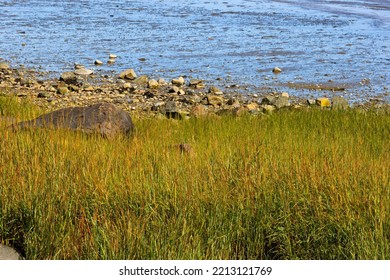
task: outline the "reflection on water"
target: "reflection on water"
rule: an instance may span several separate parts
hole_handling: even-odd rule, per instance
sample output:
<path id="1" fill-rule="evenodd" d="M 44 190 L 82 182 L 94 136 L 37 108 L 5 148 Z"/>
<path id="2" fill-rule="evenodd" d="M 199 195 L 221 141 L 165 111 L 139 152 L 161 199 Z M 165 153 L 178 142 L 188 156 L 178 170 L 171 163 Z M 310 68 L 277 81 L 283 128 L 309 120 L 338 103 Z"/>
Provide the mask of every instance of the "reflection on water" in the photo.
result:
<path id="1" fill-rule="evenodd" d="M 82 63 L 93 69 L 94 59 L 107 60 L 109 52 L 117 54 L 118 58 L 116 64 L 103 66 L 95 70 L 116 72 L 130 67 L 141 73 L 154 77 L 171 78 L 183 74 L 201 78 L 216 83 L 215 79 L 221 77 L 226 82 L 279 89 L 279 85 L 294 82 L 318 83 L 332 81 L 357 85 L 348 91 L 351 100 L 358 91 L 373 96 L 388 92 L 390 76 L 390 1 L 269 1 L 265 0 L 205 1 L 174 1 L 162 0 L 140 1 L 118 1 L 86 0 L 50 1 L 38 0 L 24 1 L 8 0 L 0 2 L 0 57 L 9 60 L 15 65 L 21 64 L 57 73 L 72 68 L 74 62 Z M 276 77 L 270 71 L 276 65 L 284 71 Z M 372 81 L 360 86 L 363 79 Z"/>

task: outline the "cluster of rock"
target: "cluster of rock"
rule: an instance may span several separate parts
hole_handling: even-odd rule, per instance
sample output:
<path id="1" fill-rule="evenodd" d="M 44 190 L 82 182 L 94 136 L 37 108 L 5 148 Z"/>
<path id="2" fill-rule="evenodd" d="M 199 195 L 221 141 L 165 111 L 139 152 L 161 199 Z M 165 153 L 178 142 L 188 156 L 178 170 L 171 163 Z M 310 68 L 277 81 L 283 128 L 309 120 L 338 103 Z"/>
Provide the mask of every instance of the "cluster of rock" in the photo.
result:
<path id="1" fill-rule="evenodd" d="M 336 97 L 331 100 L 323 98 L 304 100 L 290 97 L 288 93 L 273 92 L 249 94 L 238 94 L 234 92 L 227 92 L 213 85 L 207 85 L 202 79 L 192 79 L 184 77 L 178 77 L 169 81 L 162 79 L 151 79 L 145 75 L 137 75 L 134 69 L 128 69 L 123 71 L 116 76 L 98 76 L 91 70 L 79 65 L 75 65 L 75 70 L 62 73 L 58 79 L 40 80 L 35 77 L 36 72 L 22 69 L 12 69 L 4 63 L 0 63 L 0 88 L 11 90 L 21 97 L 29 97 L 33 102 L 50 110 L 54 110 L 69 107 L 83 107 L 99 103 L 112 103 L 133 115 L 175 118 L 201 117 L 211 114 L 221 114 L 230 113 L 238 116 L 245 113 L 256 114 L 268 114 L 284 108 L 296 108 L 312 106 L 318 106 L 326 108 L 345 108 L 349 106 L 347 101 L 341 97 Z M 273 72 L 277 73 L 282 70 L 276 67 Z M 116 56 L 111 54 L 110 59 L 114 60 Z"/>

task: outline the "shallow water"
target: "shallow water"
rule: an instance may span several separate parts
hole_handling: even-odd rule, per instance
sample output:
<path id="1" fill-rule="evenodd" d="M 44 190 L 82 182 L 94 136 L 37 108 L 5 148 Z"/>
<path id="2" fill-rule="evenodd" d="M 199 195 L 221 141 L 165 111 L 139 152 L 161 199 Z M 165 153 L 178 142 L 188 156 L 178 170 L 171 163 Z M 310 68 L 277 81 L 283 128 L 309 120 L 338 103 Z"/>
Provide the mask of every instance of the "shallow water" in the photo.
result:
<path id="1" fill-rule="evenodd" d="M 140 1 L 118 1 L 86 0 L 50 1 L 38 0 L 24 1 L 7 0 L 0 2 L 0 57 L 16 66 L 20 64 L 51 72 L 55 75 L 63 71 L 72 69 L 75 62 L 83 64 L 96 71 L 117 73 L 124 69 L 133 68 L 140 74 L 169 79 L 182 75 L 205 79 L 208 83 L 224 85 L 237 84 L 247 86 L 250 92 L 284 90 L 294 95 L 303 96 L 331 95 L 332 93 L 289 88 L 288 83 L 310 84 L 321 83 L 347 84 L 347 89 L 339 93 L 352 101 L 358 101 L 379 96 L 389 102 L 390 60 L 390 1 L 268 1 L 264 0 L 204 1 L 172 1 L 162 0 Z M 96 58 L 106 62 L 110 53 L 118 55 L 115 65 L 96 67 L 92 64 Z M 280 75 L 273 75 L 271 69 L 276 66 L 284 69 Z"/>

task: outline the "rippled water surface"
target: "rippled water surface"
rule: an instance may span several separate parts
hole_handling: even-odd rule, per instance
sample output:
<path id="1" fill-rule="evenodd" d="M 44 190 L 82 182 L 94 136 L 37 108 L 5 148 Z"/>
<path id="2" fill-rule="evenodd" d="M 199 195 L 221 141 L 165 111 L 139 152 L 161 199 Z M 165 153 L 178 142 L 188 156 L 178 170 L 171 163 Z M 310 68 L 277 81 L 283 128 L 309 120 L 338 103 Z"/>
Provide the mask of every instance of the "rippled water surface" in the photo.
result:
<path id="1" fill-rule="evenodd" d="M 286 83 L 302 84 L 325 83 L 345 84 L 350 85 L 343 94 L 352 101 L 367 97 L 381 97 L 389 102 L 390 60 L 390 1 L 268 1 L 264 0 L 206 1 L 169 1 L 165 0 L 131 1 L 71 0 L 65 1 L 23 0 L 0 1 L 0 57 L 15 66 L 20 64 L 56 73 L 71 69 L 76 61 L 103 73 L 107 71 L 116 73 L 124 69 L 133 68 L 139 73 L 168 79 L 181 75 L 204 79 L 211 83 L 220 83 L 215 79 L 222 78 L 223 83 L 246 85 L 254 91 L 266 88 L 285 90 L 298 95 L 323 94 L 290 89 Z M 114 65 L 105 65 L 98 68 L 93 65 L 95 59 L 106 61 L 110 52 L 119 56 Z M 271 71 L 274 66 L 282 68 L 283 72 L 275 77 Z"/>

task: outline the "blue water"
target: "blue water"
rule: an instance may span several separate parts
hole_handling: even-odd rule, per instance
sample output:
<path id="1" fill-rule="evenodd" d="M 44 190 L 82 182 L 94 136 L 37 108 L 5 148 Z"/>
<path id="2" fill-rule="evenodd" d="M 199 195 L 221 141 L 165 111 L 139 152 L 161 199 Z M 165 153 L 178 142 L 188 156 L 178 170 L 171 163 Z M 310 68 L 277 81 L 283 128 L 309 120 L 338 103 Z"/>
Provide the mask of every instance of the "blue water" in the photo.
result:
<path id="1" fill-rule="evenodd" d="M 137 73 L 168 79 L 183 75 L 204 79 L 208 82 L 223 86 L 233 84 L 246 85 L 250 92 L 269 90 L 284 90 L 296 95 L 320 95 L 324 93 L 294 90 L 286 87 L 286 83 L 322 83 L 330 81 L 352 85 L 343 94 L 352 101 L 379 96 L 389 102 L 390 71 L 390 1 L 269 1 L 265 0 L 205 1 L 169 1 L 165 0 L 133 1 L 70 0 L 66 1 L 22 0 L 0 1 L 0 58 L 9 62 L 16 67 L 21 64 L 55 74 L 73 69 L 74 63 L 81 63 L 99 73 L 117 73 L 123 69 L 134 68 Z M 118 55 L 115 65 L 93 66 L 95 58 L 106 62 L 110 53 Z M 283 69 L 282 74 L 276 76 L 270 71 L 276 66 Z"/>

